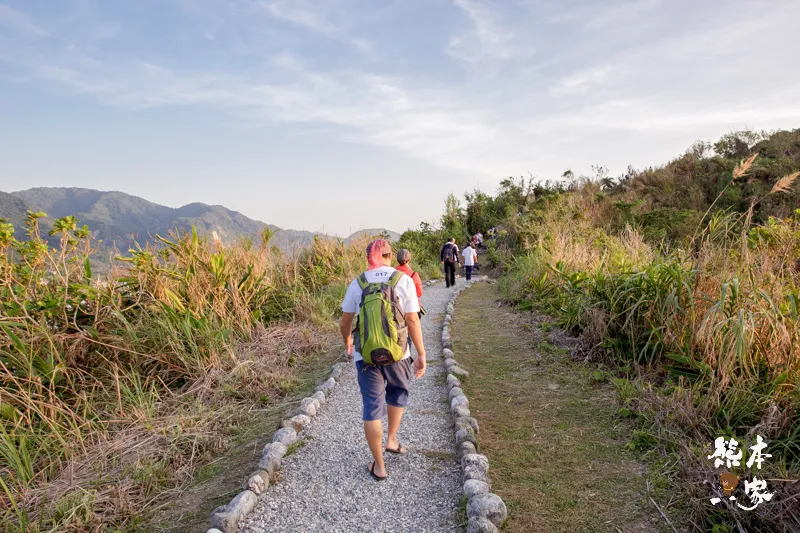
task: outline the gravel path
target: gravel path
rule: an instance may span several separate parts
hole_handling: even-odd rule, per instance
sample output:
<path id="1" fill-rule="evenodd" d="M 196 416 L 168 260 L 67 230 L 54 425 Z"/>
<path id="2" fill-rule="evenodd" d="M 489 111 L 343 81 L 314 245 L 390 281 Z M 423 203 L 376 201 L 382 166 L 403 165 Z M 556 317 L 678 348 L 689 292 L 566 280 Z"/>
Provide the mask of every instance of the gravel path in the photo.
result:
<path id="1" fill-rule="evenodd" d="M 398 436 L 409 451 L 407 456 L 385 455 L 389 478 L 382 482 L 373 481 L 368 472 L 371 456 L 363 435 L 361 416 L 361 401 L 353 365 L 349 365 L 322 411 L 300 436 L 307 438 L 307 444 L 283 460 L 283 479 L 269 489 L 254 511 L 244 520 L 240 528 L 241 533 L 400 533 L 444 533 L 461 531 L 456 521 L 461 493 L 461 470 L 454 457 L 453 431 L 448 408 L 444 369 L 441 365 L 441 330 L 443 314 L 452 290 L 439 283 L 425 288 L 422 302 L 428 314 L 422 319 L 424 339 L 428 360 L 428 370 L 423 379 L 412 383 L 410 398 Z"/>

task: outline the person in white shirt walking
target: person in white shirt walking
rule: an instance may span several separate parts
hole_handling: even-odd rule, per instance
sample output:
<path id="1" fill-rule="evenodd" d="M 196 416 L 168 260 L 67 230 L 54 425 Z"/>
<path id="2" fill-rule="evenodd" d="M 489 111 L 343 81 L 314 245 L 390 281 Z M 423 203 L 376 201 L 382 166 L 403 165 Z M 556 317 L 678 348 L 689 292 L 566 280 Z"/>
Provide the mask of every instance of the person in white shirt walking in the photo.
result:
<path id="1" fill-rule="evenodd" d="M 398 440 L 397 434 L 408 399 L 410 381 L 413 374 L 419 380 L 426 372 L 426 357 L 419 317 L 420 306 L 414 283 L 409 276 L 392 267 L 392 251 L 388 241 L 377 239 L 369 244 L 366 251 L 369 268 L 349 285 L 342 303 L 341 333 L 347 353 L 354 357 L 362 399 L 365 436 L 374 459 L 369 468 L 370 475 L 377 480 L 385 480 L 388 474 L 383 459 L 383 451 L 403 455 L 407 450 Z M 388 435 L 385 448 L 382 447 L 383 433 L 382 419 L 388 413 Z M 409 340 L 415 345 L 418 359 L 411 360 Z"/>
<path id="2" fill-rule="evenodd" d="M 469 282 L 471 279 L 473 267 L 477 264 L 477 251 L 471 246 L 471 242 L 464 247 L 462 254 L 464 261 L 466 281 Z"/>

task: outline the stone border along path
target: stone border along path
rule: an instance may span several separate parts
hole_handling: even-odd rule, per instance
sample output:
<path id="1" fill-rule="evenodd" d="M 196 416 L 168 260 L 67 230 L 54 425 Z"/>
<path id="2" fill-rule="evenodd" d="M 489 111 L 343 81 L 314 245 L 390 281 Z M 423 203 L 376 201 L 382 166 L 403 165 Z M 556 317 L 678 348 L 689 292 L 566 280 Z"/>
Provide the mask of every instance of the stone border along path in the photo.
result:
<path id="1" fill-rule="evenodd" d="M 454 295 L 467 287 L 463 283 L 453 291 L 429 281 L 422 300 L 428 314 L 421 319 L 429 369 L 423 379 L 412 383 L 409 402 L 398 437 L 408 451 L 407 456 L 385 455 L 389 479 L 381 482 L 373 481 L 368 472 L 371 456 L 364 438 L 361 417 L 361 400 L 353 362 L 342 362 L 334 364 L 330 377 L 311 397 L 303 399 L 295 416 L 283 422 L 264 449 L 256 471 L 246 481 L 245 490 L 212 513 L 210 533 L 401 533 L 459 533 L 463 530 L 458 511 L 462 490 L 468 497 L 469 533 L 497 531 L 494 524 L 505 520 L 506 508 L 497 496 L 488 494 L 488 460 L 475 452 L 476 421 L 470 418 L 466 400 L 459 388 L 453 392 L 458 382 L 449 339 L 449 325 L 453 318 Z M 445 406 L 449 403 L 455 417 L 460 467 L 453 462 L 453 428 Z M 440 338 L 446 342 L 448 367 L 441 364 Z M 444 330 L 439 329 L 442 314 L 446 325 Z M 445 368 L 451 369 L 445 386 Z"/>
<path id="2" fill-rule="evenodd" d="M 499 496 L 490 492 L 490 481 L 488 475 L 489 464 L 486 456 L 478 454 L 476 448 L 477 442 L 476 438 L 479 428 L 476 418 L 471 417 L 469 402 L 462 389 L 460 379 L 466 380 L 469 376 L 469 372 L 459 367 L 454 355 L 450 330 L 450 325 L 454 319 L 455 303 L 459 293 L 466 289 L 469 285 L 462 285 L 457 288 L 447 305 L 441 334 L 445 367 L 448 373 L 447 378 L 448 395 L 455 428 L 455 438 L 463 472 L 463 492 L 467 499 L 467 533 L 499 533 L 499 529 L 507 518 L 507 508 Z M 494 282 L 484 275 L 475 281 Z"/>

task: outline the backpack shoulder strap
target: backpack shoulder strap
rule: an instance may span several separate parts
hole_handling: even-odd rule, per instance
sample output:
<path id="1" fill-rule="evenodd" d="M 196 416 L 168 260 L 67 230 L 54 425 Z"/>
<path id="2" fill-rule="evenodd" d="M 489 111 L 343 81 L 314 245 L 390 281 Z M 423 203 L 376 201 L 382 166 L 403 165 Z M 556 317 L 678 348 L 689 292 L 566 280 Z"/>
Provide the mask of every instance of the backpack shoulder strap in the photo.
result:
<path id="1" fill-rule="evenodd" d="M 395 322 L 401 327 L 405 327 L 406 325 L 404 314 L 399 298 L 394 291 L 395 291 L 396 285 L 405 274 L 397 269 L 386 283 L 389 298 L 390 298 L 392 310 Z"/>
<path id="2" fill-rule="evenodd" d="M 363 273 L 357 277 L 357 281 L 362 290 L 366 288 L 369 284 L 364 273 Z"/>
<path id="3" fill-rule="evenodd" d="M 395 271 L 392 275 L 387 283 L 390 287 L 395 287 L 404 274 L 404 273 L 398 270 L 395 270 Z"/>

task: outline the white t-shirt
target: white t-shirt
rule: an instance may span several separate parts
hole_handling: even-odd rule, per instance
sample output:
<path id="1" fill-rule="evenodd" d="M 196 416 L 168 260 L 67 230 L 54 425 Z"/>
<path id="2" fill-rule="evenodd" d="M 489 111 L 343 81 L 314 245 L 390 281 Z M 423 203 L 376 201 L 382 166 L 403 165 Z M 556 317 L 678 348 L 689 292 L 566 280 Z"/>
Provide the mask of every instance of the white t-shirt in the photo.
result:
<path id="1" fill-rule="evenodd" d="M 395 293 L 399 299 L 401 308 L 405 314 L 419 312 L 420 308 L 415 286 L 411 277 L 403 274 L 395 287 Z M 351 313 L 358 314 L 360 306 L 362 291 L 357 279 L 354 279 L 348 287 L 342 305 L 342 311 L 346 313 Z M 390 278 L 395 271 L 394 267 L 384 266 L 375 269 L 366 271 L 365 275 L 368 282 L 371 283 L 388 282 Z M 354 351 L 354 361 L 364 360 L 360 353 Z M 409 337 L 409 346 L 403 359 L 410 357 L 410 346 L 411 342 Z"/>
<path id="2" fill-rule="evenodd" d="M 474 262 L 477 258 L 477 253 L 472 247 L 468 246 L 462 251 L 462 255 L 464 258 L 464 266 L 474 266 Z"/>

